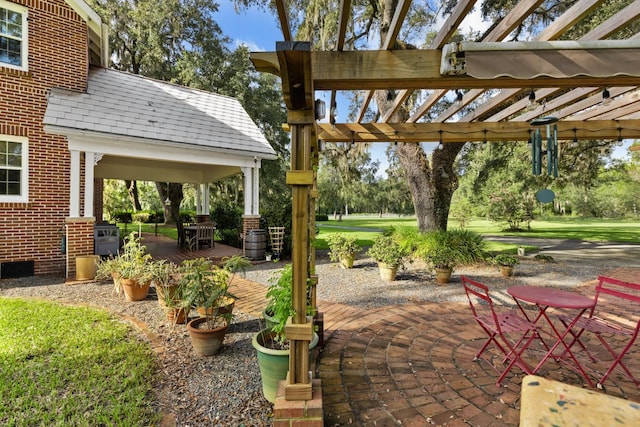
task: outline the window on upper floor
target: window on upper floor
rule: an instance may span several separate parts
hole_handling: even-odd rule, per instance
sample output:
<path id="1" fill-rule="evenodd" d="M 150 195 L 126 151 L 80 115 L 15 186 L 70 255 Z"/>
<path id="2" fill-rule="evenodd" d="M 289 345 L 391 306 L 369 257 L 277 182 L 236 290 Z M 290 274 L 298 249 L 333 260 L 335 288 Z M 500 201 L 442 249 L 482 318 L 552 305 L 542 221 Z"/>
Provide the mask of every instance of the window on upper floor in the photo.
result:
<path id="1" fill-rule="evenodd" d="M 0 135 L 0 202 L 28 202 L 28 138 L 5 135 Z"/>
<path id="2" fill-rule="evenodd" d="M 0 66 L 3 66 L 27 71 L 27 48 L 28 44 L 27 35 L 27 8 L 2 0 L 0 0 Z"/>

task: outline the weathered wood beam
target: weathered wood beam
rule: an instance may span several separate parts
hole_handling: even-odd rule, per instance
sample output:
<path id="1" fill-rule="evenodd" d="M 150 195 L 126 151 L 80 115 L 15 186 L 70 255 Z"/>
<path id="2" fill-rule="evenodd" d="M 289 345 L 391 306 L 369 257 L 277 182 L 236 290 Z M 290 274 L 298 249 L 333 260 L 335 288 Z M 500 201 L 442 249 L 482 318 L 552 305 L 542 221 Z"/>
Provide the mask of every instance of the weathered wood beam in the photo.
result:
<path id="1" fill-rule="evenodd" d="M 597 86 L 640 86 L 640 77 L 627 75 L 602 75 L 594 77 L 587 75 L 560 77 L 547 77 L 523 78 L 501 77 L 486 79 L 479 79 L 464 75 L 444 76 L 440 74 L 441 51 L 437 49 L 427 50 L 361 51 L 327 52 L 319 51 L 311 52 L 313 81 L 316 90 L 348 90 L 425 89 L 454 89 L 465 88 L 469 89 L 566 87 Z M 281 69 L 274 66 L 278 62 L 274 52 L 251 53 L 251 58 L 258 71 L 273 72 L 278 75 L 284 75 Z M 509 52 L 496 52 L 496 61 L 507 60 Z M 631 57 L 640 56 L 637 49 L 625 49 Z M 599 53 L 583 53 L 595 59 Z M 527 73 L 536 74 L 537 70 L 522 70 Z M 585 68 L 584 73 L 589 74 L 591 70 Z M 600 52 L 610 52 L 606 48 Z M 593 64 L 599 62 L 594 59 Z"/>
<path id="2" fill-rule="evenodd" d="M 283 95 L 286 106 L 290 110 L 313 110 L 314 106 L 314 89 L 311 70 L 311 50 L 309 42 L 277 42 L 276 45 L 279 68 L 281 72 Z"/>
<path id="3" fill-rule="evenodd" d="M 584 75 L 559 78 L 548 77 L 522 78 L 501 77 L 489 79 L 478 79 L 464 75 L 452 76 L 440 76 L 440 65 L 441 55 L 440 50 L 401 50 L 397 51 L 360 51 L 338 52 L 312 52 L 314 85 L 317 90 L 389 89 L 431 89 L 488 88 L 553 87 L 611 86 L 640 85 L 640 77 L 623 75 L 594 77 Z M 632 49 L 628 49 L 630 56 L 636 52 Z M 531 74 L 535 74 L 535 70 L 531 70 Z"/>
<path id="4" fill-rule="evenodd" d="M 286 5 L 284 0 L 276 0 L 276 8 L 279 19 L 280 24 L 282 33 L 283 33 L 284 41 L 291 41 L 292 37 L 289 22 Z"/>
<path id="5" fill-rule="evenodd" d="M 465 122 L 463 123 L 346 123 L 333 126 L 324 123 L 318 125 L 318 138 L 327 142 L 345 142 L 364 143 L 387 142 L 439 142 L 441 137 L 443 143 L 455 142 L 490 141 L 528 141 L 529 132 L 536 128 L 525 122 Z M 608 139 L 621 137 L 625 139 L 631 139 L 640 138 L 640 120 L 592 120 L 588 121 L 561 121 L 557 122 L 559 140 L 571 140 L 576 136 L 581 139 Z"/>

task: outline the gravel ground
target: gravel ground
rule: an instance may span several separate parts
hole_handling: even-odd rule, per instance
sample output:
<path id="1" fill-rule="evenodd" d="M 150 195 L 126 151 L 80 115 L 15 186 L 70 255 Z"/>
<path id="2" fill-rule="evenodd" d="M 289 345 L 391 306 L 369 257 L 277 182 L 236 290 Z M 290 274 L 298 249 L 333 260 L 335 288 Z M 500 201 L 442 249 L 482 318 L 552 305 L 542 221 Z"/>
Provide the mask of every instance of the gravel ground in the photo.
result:
<path id="1" fill-rule="evenodd" d="M 259 319 L 234 310 L 236 316 L 219 353 L 213 357 L 197 357 L 193 351 L 185 327 L 168 324 L 152 290 L 150 296 L 142 302 L 125 303 L 122 296 L 114 295 L 111 283 L 87 283 L 75 285 L 62 285 L 62 279 L 53 277 L 31 277 L 27 278 L 0 280 L 0 296 L 36 297 L 104 308 L 135 323 L 137 319 L 149 326 L 145 338 L 159 348 L 158 357 L 160 376 L 156 390 L 155 404 L 179 426 L 223 425 L 228 426 L 270 426 L 271 405 L 262 397 L 258 365 L 251 341 L 252 334 L 259 330 Z M 464 297 L 458 278 L 459 274 L 466 274 L 483 281 L 499 292 L 516 283 L 563 287 L 573 287 L 592 279 L 606 270 L 605 266 L 561 263 L 543 263 L 527 258 L 517 266 L 514 278 L 502 278 L 496 269 L 482 266 L 459 268 L 454 272 L 453 283 L 446 285 L 437 285 L 434 276 L 420 263 L 408 264 L 406 269 L 399 272 L 397 281 L 391 283 L 380 280 L 376 264 L 372 259 L 357 259 L 354 268 L 348 271 L 328 261 L 325 254 L 317 254 L 317 272 L 320 278 L 318 299 L 351 305 L 365 309 L 419 301 L 430 302 L 463 301 Z M 285 262 L 266 262 L 258 264 L 246 274 L 247 279 L 266 284 Z"/>

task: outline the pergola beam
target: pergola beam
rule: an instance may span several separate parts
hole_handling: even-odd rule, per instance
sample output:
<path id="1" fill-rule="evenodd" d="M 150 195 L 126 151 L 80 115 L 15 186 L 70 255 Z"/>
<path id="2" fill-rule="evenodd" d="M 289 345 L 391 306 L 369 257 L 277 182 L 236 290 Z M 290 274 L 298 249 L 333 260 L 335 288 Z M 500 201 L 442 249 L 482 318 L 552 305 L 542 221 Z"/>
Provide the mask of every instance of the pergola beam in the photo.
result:
<path id="1" fill-rule="evenodd" d="M 530 132 L 537 128 L 526 122 L 464 122 L 462 123 L 347 123 L 332 125 L 322 123 L 318 125 L 318 139 L 328 142 L 352 142 L 356 143 L 401 142 L 441 142 L 445 143 L 458 142 L 506 141 L 524 141 L 528 140 Z M 623 122 L 614 120 L 591 120 L 589 121 L 561 121 L 557 122 L 559 140 L 588 139 L 629 139 L 640 138 L 640 120 L 627 120 Z"/>
<path id="2" fill-rule="evenodd" d="M 447 89 L 452 90 L 463 88 L 473 89 L 500 88 L 522 88 L 601 86 L 640 86 L 640 77 L 635 75 L 603 75 L 602 70 L 584 68 L 584 75 L 556 77 L 542 76 L 534 77 L 539 71 L 532 60 L 523 65 L 520 71 L 524 77 L 497 77 L 489 79 L 482 79 L 464 75 L 440 75 L 441 51 L 437 49 L 430 50 L 364 51 L 351 51 L 335 52 L 317 51 L 311 52 L 313 84 L 315 90 Z M 278 65 L 276 53 L 262 52 L 250 55 L 258 71 L 276 72 L 279 76 L 283 74 Z M 586 66 L 597 63 L 598 55 L 612 51 L 603 49 L 598 51 L 582 52 L 585 57 L 593 58 L 591 62 L 584 60 Z M 510 52 L 495 52 L 496 61 L 508 61 Z M 631 58 L 640 56 L 639 49 L 625 49 Z M 528 51 L 534 56 L 536 51 Z"/>

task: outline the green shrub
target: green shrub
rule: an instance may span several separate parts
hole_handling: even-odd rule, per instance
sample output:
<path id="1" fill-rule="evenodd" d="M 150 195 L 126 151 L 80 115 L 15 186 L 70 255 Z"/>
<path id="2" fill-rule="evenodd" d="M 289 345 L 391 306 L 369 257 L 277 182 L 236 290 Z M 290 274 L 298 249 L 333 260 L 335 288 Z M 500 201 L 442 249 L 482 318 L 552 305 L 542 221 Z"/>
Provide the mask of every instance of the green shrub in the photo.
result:
<path id="1" fill-rule="evenodd" d="M 368 251 L 367 254 L 372 257 L 378 262 L 390 266 L 402 266 L 404 259 L 408 256 L 408 251 L 401 246 L 393 235 L 382 234 L 377 237 L 371 247 Z"/>
<path id="2" fill-rule="evenodd" d="M 326 214 L 316 214 L 315 219 L 316 222 L 324 221 L 328 221 L 329 219 L 328 215 Z"/>
<path id="3" fill-rule="evenodd" d="M 457 265 L 468 264 L 484 259 L 486 256 L 484 238 L 479 234 L 468 230 L 458 229 L 430 232 L 424 234 L 420 245 L 415 254 L 429 261 L 435 268 L 452 268 Z"/>
<path id="4" fill-rule="evenodd" d="M 132 223 L 132 214 L 129 212 L 119 211 L 121 212 L 114 212 L 112 220 L 118 223 L 123 223 L 127 224 Z"/>

